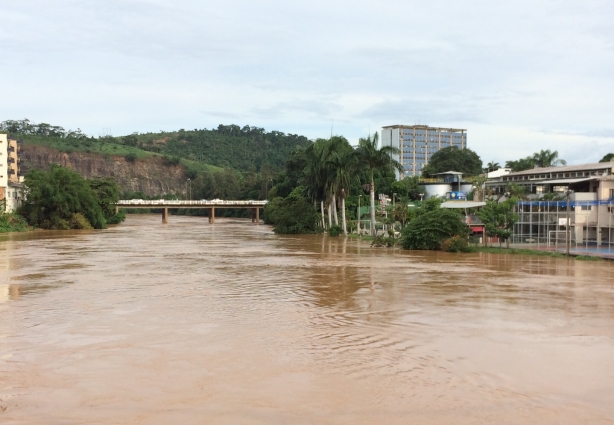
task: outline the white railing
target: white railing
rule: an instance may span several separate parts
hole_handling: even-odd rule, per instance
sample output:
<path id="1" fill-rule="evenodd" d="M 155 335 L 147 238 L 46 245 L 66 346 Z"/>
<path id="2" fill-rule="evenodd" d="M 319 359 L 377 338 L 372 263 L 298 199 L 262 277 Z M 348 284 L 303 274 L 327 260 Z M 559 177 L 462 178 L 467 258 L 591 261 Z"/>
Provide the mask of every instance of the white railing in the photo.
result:
<path id="1" fill-rule="evenodd" d="M 264 206 L 269 202 L 266 200 L 250 200 L 246 201 L 242 200 L 222 200 L 218 199 L 208 200 L 151 200 L 134 199 L 130 200 L 121 200 L 116 204 L 119 206 L 180 206 L 191 205 L 196 206 L 200 205 L 207 206 L 215 205 L 242 206 Z"/>

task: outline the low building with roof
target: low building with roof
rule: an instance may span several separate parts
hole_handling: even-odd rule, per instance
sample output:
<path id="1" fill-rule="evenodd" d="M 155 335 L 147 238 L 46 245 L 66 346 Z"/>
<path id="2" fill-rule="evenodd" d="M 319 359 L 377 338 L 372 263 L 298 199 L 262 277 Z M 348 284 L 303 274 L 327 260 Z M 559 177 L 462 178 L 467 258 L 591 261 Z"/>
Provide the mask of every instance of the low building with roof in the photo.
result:
<path id="1" fill-rule="evenodd" d="M 487 193 L 493 198 L 505 197 L 512 184 L 525 188 L 525 194 L 517 205 L 519 220 L 514 229 L 513 242 L 522 243 L 540 242 L 548 245 L 566 243 L 567 214 L 569 216 L 572 244 L 586 246 L 592 245 L 614 247 L 614 162 L 597 163 L 539 168 L 506 174 L 488 180 L 485 185 Z"/>

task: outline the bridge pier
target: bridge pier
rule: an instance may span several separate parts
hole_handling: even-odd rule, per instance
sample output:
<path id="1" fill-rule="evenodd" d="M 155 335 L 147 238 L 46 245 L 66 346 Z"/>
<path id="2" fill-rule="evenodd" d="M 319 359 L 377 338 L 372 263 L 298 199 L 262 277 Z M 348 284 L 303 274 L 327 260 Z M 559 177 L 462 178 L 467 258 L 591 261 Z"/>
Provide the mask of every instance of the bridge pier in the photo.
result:
<path id="1" fill-rule="evenodd" d="M 168 208 L 163 208 L 162 213 L 162 223 L 165 224 L 168 222 Z"/>
<path id="2" fill-rule="evenodd" d="M 215 220 L 215 208 L 213 207 L 210 208 L 209 218 L 209 222 L 210 224 L 214 224 Z"/>
<path id="3" fill-rule="evenodd" d="M 117 215 L 119 211 L 119 208 L 116 204 L 115 209 L 115 214 Z"/>
<path id="4" fill-rule="evenodd" d="M 259 208 L 254 209 L 256 210 L 256 224 L 260 224 L 259 212 Z"/>

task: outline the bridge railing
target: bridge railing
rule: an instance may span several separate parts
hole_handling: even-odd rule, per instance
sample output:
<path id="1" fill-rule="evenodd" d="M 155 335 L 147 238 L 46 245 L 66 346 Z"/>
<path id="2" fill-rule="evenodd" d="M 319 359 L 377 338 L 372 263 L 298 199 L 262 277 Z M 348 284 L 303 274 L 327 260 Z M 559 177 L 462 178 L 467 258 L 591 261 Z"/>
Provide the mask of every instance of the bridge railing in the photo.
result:
<path id="1" fill-rule="evenodd" d="M 263 206 L 267 204 L 267 200 L 223 200 L 218 199 L 210 200 L 149 200 L 133 199 L 131 200 L 119 200 L 117 205 L 136 205 L 169 206 L 192 205 L 196 206 L 201 205 L 206 205 L 208 206 L 213 205 L 218 206 L 229 205 L 235 206 L 239 205 L 254 206 Z"/>

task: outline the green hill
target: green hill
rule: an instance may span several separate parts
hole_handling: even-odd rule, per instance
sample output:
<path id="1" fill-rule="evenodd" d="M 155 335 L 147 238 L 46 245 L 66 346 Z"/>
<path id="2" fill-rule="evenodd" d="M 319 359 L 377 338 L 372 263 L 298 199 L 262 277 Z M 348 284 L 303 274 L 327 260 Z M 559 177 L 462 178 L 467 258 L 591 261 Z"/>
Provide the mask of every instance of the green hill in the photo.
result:
<path id="1" fill-rule="evenodd" d="M 65 152 L 78 151 L 128 157 L 132 160 L 149 156 L 163 156 L 176 163 L 183 159 L 182 163 L 196 172 L 211 170 L 218 168 L 228 168 L 243 172 L 260 172 L 264 167 L 271 171 L 276 171 L 281 169 L 291 151 L 298 146 L 306 146 L 311 143 L 306 137 L 274 131 L 269 132 L 257 127 L 230 125 L 221 125 L 216 129 L 179 130 L 175 132 L 165 132 L 138 134 L 116 137 L 108 136 L 96 138 L 87 136 L 79 130 L 74 131 L 44 123 L 34 124 L 27 120 L 8 120 L 0 123 L 0 130 L 8 133 L 23 140 L 25 144 L 44 145 Z"/>

